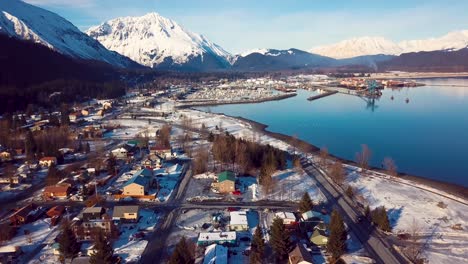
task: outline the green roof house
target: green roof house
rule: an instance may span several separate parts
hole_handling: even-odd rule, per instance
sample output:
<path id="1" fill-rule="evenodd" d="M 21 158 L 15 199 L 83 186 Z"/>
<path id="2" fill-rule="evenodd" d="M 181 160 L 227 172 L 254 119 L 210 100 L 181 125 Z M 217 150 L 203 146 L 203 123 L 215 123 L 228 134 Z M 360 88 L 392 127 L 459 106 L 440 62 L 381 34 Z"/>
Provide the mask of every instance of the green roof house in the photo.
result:
<path id="1" fill-rule="evenodd" d="M 235 180 L 236 180 L 234 172 L 230 171 L 224 171 L 219 174 L 218 175 L 218 182 L 214 183 L 213 186 L 218 192 L 223 193 L 231 193 L 235 191 Z"/>
<path id="2" fill-rule="evenodd" d="M 328 239 L 328 237 L 324 231 L 316 228 L 310 237 L 310 242 L 319 247 L 323 247 L 327 245 Z"/>

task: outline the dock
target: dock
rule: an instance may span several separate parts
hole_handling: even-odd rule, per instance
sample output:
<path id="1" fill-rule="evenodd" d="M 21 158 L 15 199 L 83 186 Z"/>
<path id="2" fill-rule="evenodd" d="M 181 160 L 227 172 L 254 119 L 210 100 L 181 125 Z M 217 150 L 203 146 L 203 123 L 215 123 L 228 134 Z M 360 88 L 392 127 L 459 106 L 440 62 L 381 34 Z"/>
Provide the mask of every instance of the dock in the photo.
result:
<path id="1" fill-rule="evenodd" d="M 309 97 L 309 98 L 306 99 L 310 101 L 311 101 L 325 97 L 338 93 L 338 91 L 331 91 L 327 90 L 327 91 L 321 94 Z"/>

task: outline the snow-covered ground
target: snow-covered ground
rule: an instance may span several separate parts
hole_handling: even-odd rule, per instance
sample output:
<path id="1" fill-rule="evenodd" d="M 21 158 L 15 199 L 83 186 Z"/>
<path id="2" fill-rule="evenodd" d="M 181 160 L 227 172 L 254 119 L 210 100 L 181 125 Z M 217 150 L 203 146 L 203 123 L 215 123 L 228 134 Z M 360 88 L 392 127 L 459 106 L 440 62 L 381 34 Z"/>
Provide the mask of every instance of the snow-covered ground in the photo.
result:
<path id="1" fill-rule="evenodd" d="M 274 182 L 274 189 L 269 193 L 267 192 L 256 183 L 256 179 L 252 177 L 239 178 L 241 185 L 245 191 L 244 195 L 244 199 L 253 201 L 264 200 L 287 201 L 299 201 L 305 192 L 308 192 L 312 199 L 316 202 L 325 201 L 325 197 L 317 186 L 315 181 L 304 172 L 301 170 L 290 168 L 285 170 L 276 172 L 272 177 Z"/>
<path id="2" fill-rule="evenodd" d="M 355 188 L 364 201 L 368 203 L 371 209 L 380 206 L 385 206 L 388 211 L 388 215 L 393 229 L 393 233 L 412 233 L 415 225 L 417 225 L 418 235 L 428 236 L 419 242 L 427 243 L 426 256 L 430 263 L 450 263 L 449 259 L 454 263 L 461 263 L 460 260 L 468 261 L 468 213 L 468 206 L 460 201 L 459 203 L 460 198 L 454 199 L 442 196 L 431 192 L 432 189 L 418 184 L 403 180 L 397 179 L 396 181 L 390 177 L 379 174 L 373 173 L 363 176 L 360 172 L 360 170 L 347 165 L 348 172 L 347 183 Z M 444 194 L 441 190 L 436 192 Z M 453 228 L 458 226 L 462 229 Z"/>
<path id="3" fill-rule="evenodd" d="M 229 224 L 229 214 L 227 211 L 219 210 L 202 210 L 196 209 L 185 211 L 179 215 L 176 221 L 176 230 L 173 230 L 167 241 L 169 241 L 166 247 L 170 248 L 176 245 L 182 236 L 195 242 L 197 241 L 199 232 L 223 231 L 227 231 L 227 224 Z M 250 246 L 250 242 L 240 241 L 238 240 L 238 245 L 234 247 L 229 247 L 229 256 L 228 263 L 236 264 L 239 263 L 248 263 L 248 257 L 243 255 L 242 252 Z M 247 211 L 247 217 L 249 230 L 244 232 L 237 232 L 237 237 L 252 237 L 256 227 L 259 223 L 259 214 L 255 211 Z M 221 216 L 222 220 L 221 221 L 223 227 L 216 228 L 213 226 L 214 222 L 214 216 Z M 204 224 L 207 225 L 207 229 L 203 229 Z"/>
<path id="4" fill-rule="evenodd" d="M 127 224 L 121 225 L 119 229 L 121 233 L 120 237 L 113 243 L 114 252 L 122 258 L 126 262 L 138 262 L 138 261 L 146 246 L 148 241 L 144 239 L 138 239 L 133 236 L 139 232 L 143 232 L 148 231 L 152 232 L 160 217 L 158 214 L 153 211 L 144 209 L 140 209 L 140 213 L 141 217 L 138 223 L 134 224 Z"/>

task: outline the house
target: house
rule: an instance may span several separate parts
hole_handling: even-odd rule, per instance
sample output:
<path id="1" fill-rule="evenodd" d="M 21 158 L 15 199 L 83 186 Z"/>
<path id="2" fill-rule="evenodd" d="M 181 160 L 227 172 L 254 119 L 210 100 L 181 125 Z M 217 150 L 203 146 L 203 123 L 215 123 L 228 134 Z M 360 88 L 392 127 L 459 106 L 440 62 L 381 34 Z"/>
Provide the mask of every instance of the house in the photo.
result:
<path id="1" fill-rule="evenodd" d="M 137 222 L 139 217 L 139 206 L 134 205 L 136 206 L 114 206 L 112 220 L 126 222 Z"/>
<path id="2" fill-rule="evenodd" d="M 46 215 L 50 217 L 51 218 L 51 222 L 50 225 L 53 226 L 57 225 L 59 221 L 60 218 L 65 210 L 65 207 L 61 205 L 59 205 L 51 208 L 51 209 L 46 212 Z"/>
<path id="3" fill-rule="evenodd" d="M 277 212 L 276 214 L 275 212 L 275 217 L 280 218 L 283 220 L 284 225 L 293 225 L 297 223 L 296 221 L 297 221 L 296 217 L 293 213 L 289 212 Z"/>
<path id="4" fill-rule="evenodd" d="M 56 165 L 57 163 L 57 158 L 55 157 L 44 157 L 39 160 L 39 165 L 42 167 L 49 167 L 53 165 Z"/>
<path id="5" fill-rule="evenodd" d="M 128 181 L 127 181 L 123 187 L 123 192 L 122 194 L 129 196 L 140 196 L 145 195 L 149 186 L 149 181 L 148 179 L 144 177 L 139 175 L 135 175 Z"/>
<path id="6" fill-rule="evenodd" d="M 223 245 L 236 245 L 236 233 L 235 231 L 233 232 L 212 232 L 200 233 L 198 239 L 197 244 L 201 246 L 206 246 L 214 244 Z"/>
<path id="7" fill-rule="evenodd" d="M 6 151 L 2 151 L 4 152 L 0 152 L 0 160 L 3 161 L 10 161 L 12 158 L 11 153 Z"/>
<path id="8" fill-rule="evenodd" d="M 46 186 L 43 192 L 43 197 L 46 199 L 55 198 L 60 199 L 64 199 L 68 198 L 69 194 L 70 194 L 71 188 L 70 184 L 60 184 L 48 186 Z"/>
<path id="9" fill-rule="evenodd" d="M 18 184 L 22 182 L 23 178 L 18 176 L 12 176 L 10 177 L 0 177 L 0 184 Z"/>
<path id="10" fill-rule="evenodd" d="M 168 159 L 172 158 L 172 151 L 171 147 L 156 146 L 152 146 L 151 148 L 150 146 L 150 155 L 157 155 L 163 158 L 164 159 Z"/>
<path id="11" fill-rule="evenodd" d="M 70 114 L 69 113 L 69 118 L 70 122 L 76 122 L 78 119 L 79 118 L 81 117 L 81 112 L 75 112 Z"/>
<path id="12" fill-rule="evenodd" d="M 303 244 L 297 244 L 297 245 L 294 249 L 294 250 L 289 253 L 289 259 L 288 263 L 291 264 L 314 264 L 313 259 L 309 251 L 307 251 L 307 250 Z"/>
<path id="13" fill-rule="evenodd" d="M 323 222 L 327 224 L 329 223 L 330 219 L 329 215 L 326 215 L 320 212 L 310 210 L 306 212 L 301 215 L 301 221 L 306 222 Z"/>
<path id="14" fill-rule="evenodd" d="M 219 174 L 218 175 L 218 180 L 217 182 L 213 184 L 213 186 L 218 192 L 223 193 L 231 193 L 235 191 L 235 175 L 233 172 L 229 171 L 224 171 Z"/>
<path id="15" fill-rule="evenodd" d="M 112 155 L 117 159 L 127 159 L 128 155 L 128 151 L 127 149 L 123 147 L 119 147 L 111 151 Z"/>
<path id="16" fill-rule="evenodd" d="M 53 207 L 46 212 L 46 215 L 52 218 L 52 217 L 61 216 L 65 210 L 65 207 L 62 205 L 58 205 Z"/>
<path id="17" fill-rule="evenodd" d="M 310 235 L 310 239 L 309 239 L 311 243 L 319 247 L 323 247 L 327 245 L 328 240 L 328 236 L 327 235 L 324 231 L 319 229 L 315 229 L 311 236 Z"/>
<path id="18" fill-rule="evenodd" d="M 214 244 L 209 246 L 205 248 L 205 254 L 203 262 L 203 264 L 227 264 L 228 262 L 228 250 L 225 246 Z"/>
<path id="19" fill-rule="evenodd" d="M 160 156 L 156 155 L 149 155 L 142 163 L 143 166 L 147 168 L 153 169 L 158 168 L 160 168 L 162 164 L 162 160 L 163 160 Z"/>
<path id="20" fill-rule="evenodd" d="M 37 210 L 38 209 L 36 205 L 31 203 L 19 209 L 15 212 L 9 217 L 10 221 L 11 224 L 16 226 L 24 224 L 34 220 L 36 213 L 35 215 L 35 210 Z"/>
<path id="21" fill-rule="evenodd" d="M 106 235 L 113 236 L 116 230 L 111 218 L 105 213 L 105 209 L 102 207 L 90 207 L 85 209 L 82 213 L 81 221 L 79 221 L 73 226 L 75 234 L 79 240 L 90 240 L 96 228 L 102 229 Z"/>
<path id="22" fill-rule="evenodd" d="M 246 231 L 248 230 L 248 226 L 247 215 L 245 211 L 232 211 L 234 212 L 230 212 L 230 222 L 229 227 L 231 231 Z"/>
<path id="23" fill-rule="evenodd" d="M 52 251 L 53 255 L 57 256 L 61 255 L 61 253 L 59 249 L 60 248 L 60 244 L 57 242 L 53 243 L 50 247 L 52 248 Z"/>
<path id="24" fill-rule="evenodd" d="M 82 214 L 82 218 L 84 222 L 88 222 L 88 221 L 101 219 L 103 214 L 105 213 L 105 209 L 102 207 L 88 207 L 90 208 L 85 208 Z"/>
<path id="25" fill-rule="evenodd" d="M 20 247 L 18 246 L 12 246 L 7 245 L 0 247 L 0 263 L 19 263 L 17 259 L 21 255 L 22 251 Z"/>

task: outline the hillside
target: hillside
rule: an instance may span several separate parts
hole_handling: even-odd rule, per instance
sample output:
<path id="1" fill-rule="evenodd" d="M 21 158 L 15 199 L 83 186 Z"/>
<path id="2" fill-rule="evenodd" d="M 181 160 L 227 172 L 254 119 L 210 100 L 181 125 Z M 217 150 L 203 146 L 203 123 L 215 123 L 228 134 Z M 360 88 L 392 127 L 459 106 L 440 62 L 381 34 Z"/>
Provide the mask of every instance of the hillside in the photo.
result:
<path id="1" fill-rule="evenodd" d="M 389 71 L 393 70 L 406 71 L 423 71 L 446 72 L 455 72 L 468 71 L 468 48 L 455 51 L 435 51 L 411 53 L 406 53 L 387 61 L 379 62 L 378 67 L 379 71 Z"/>

